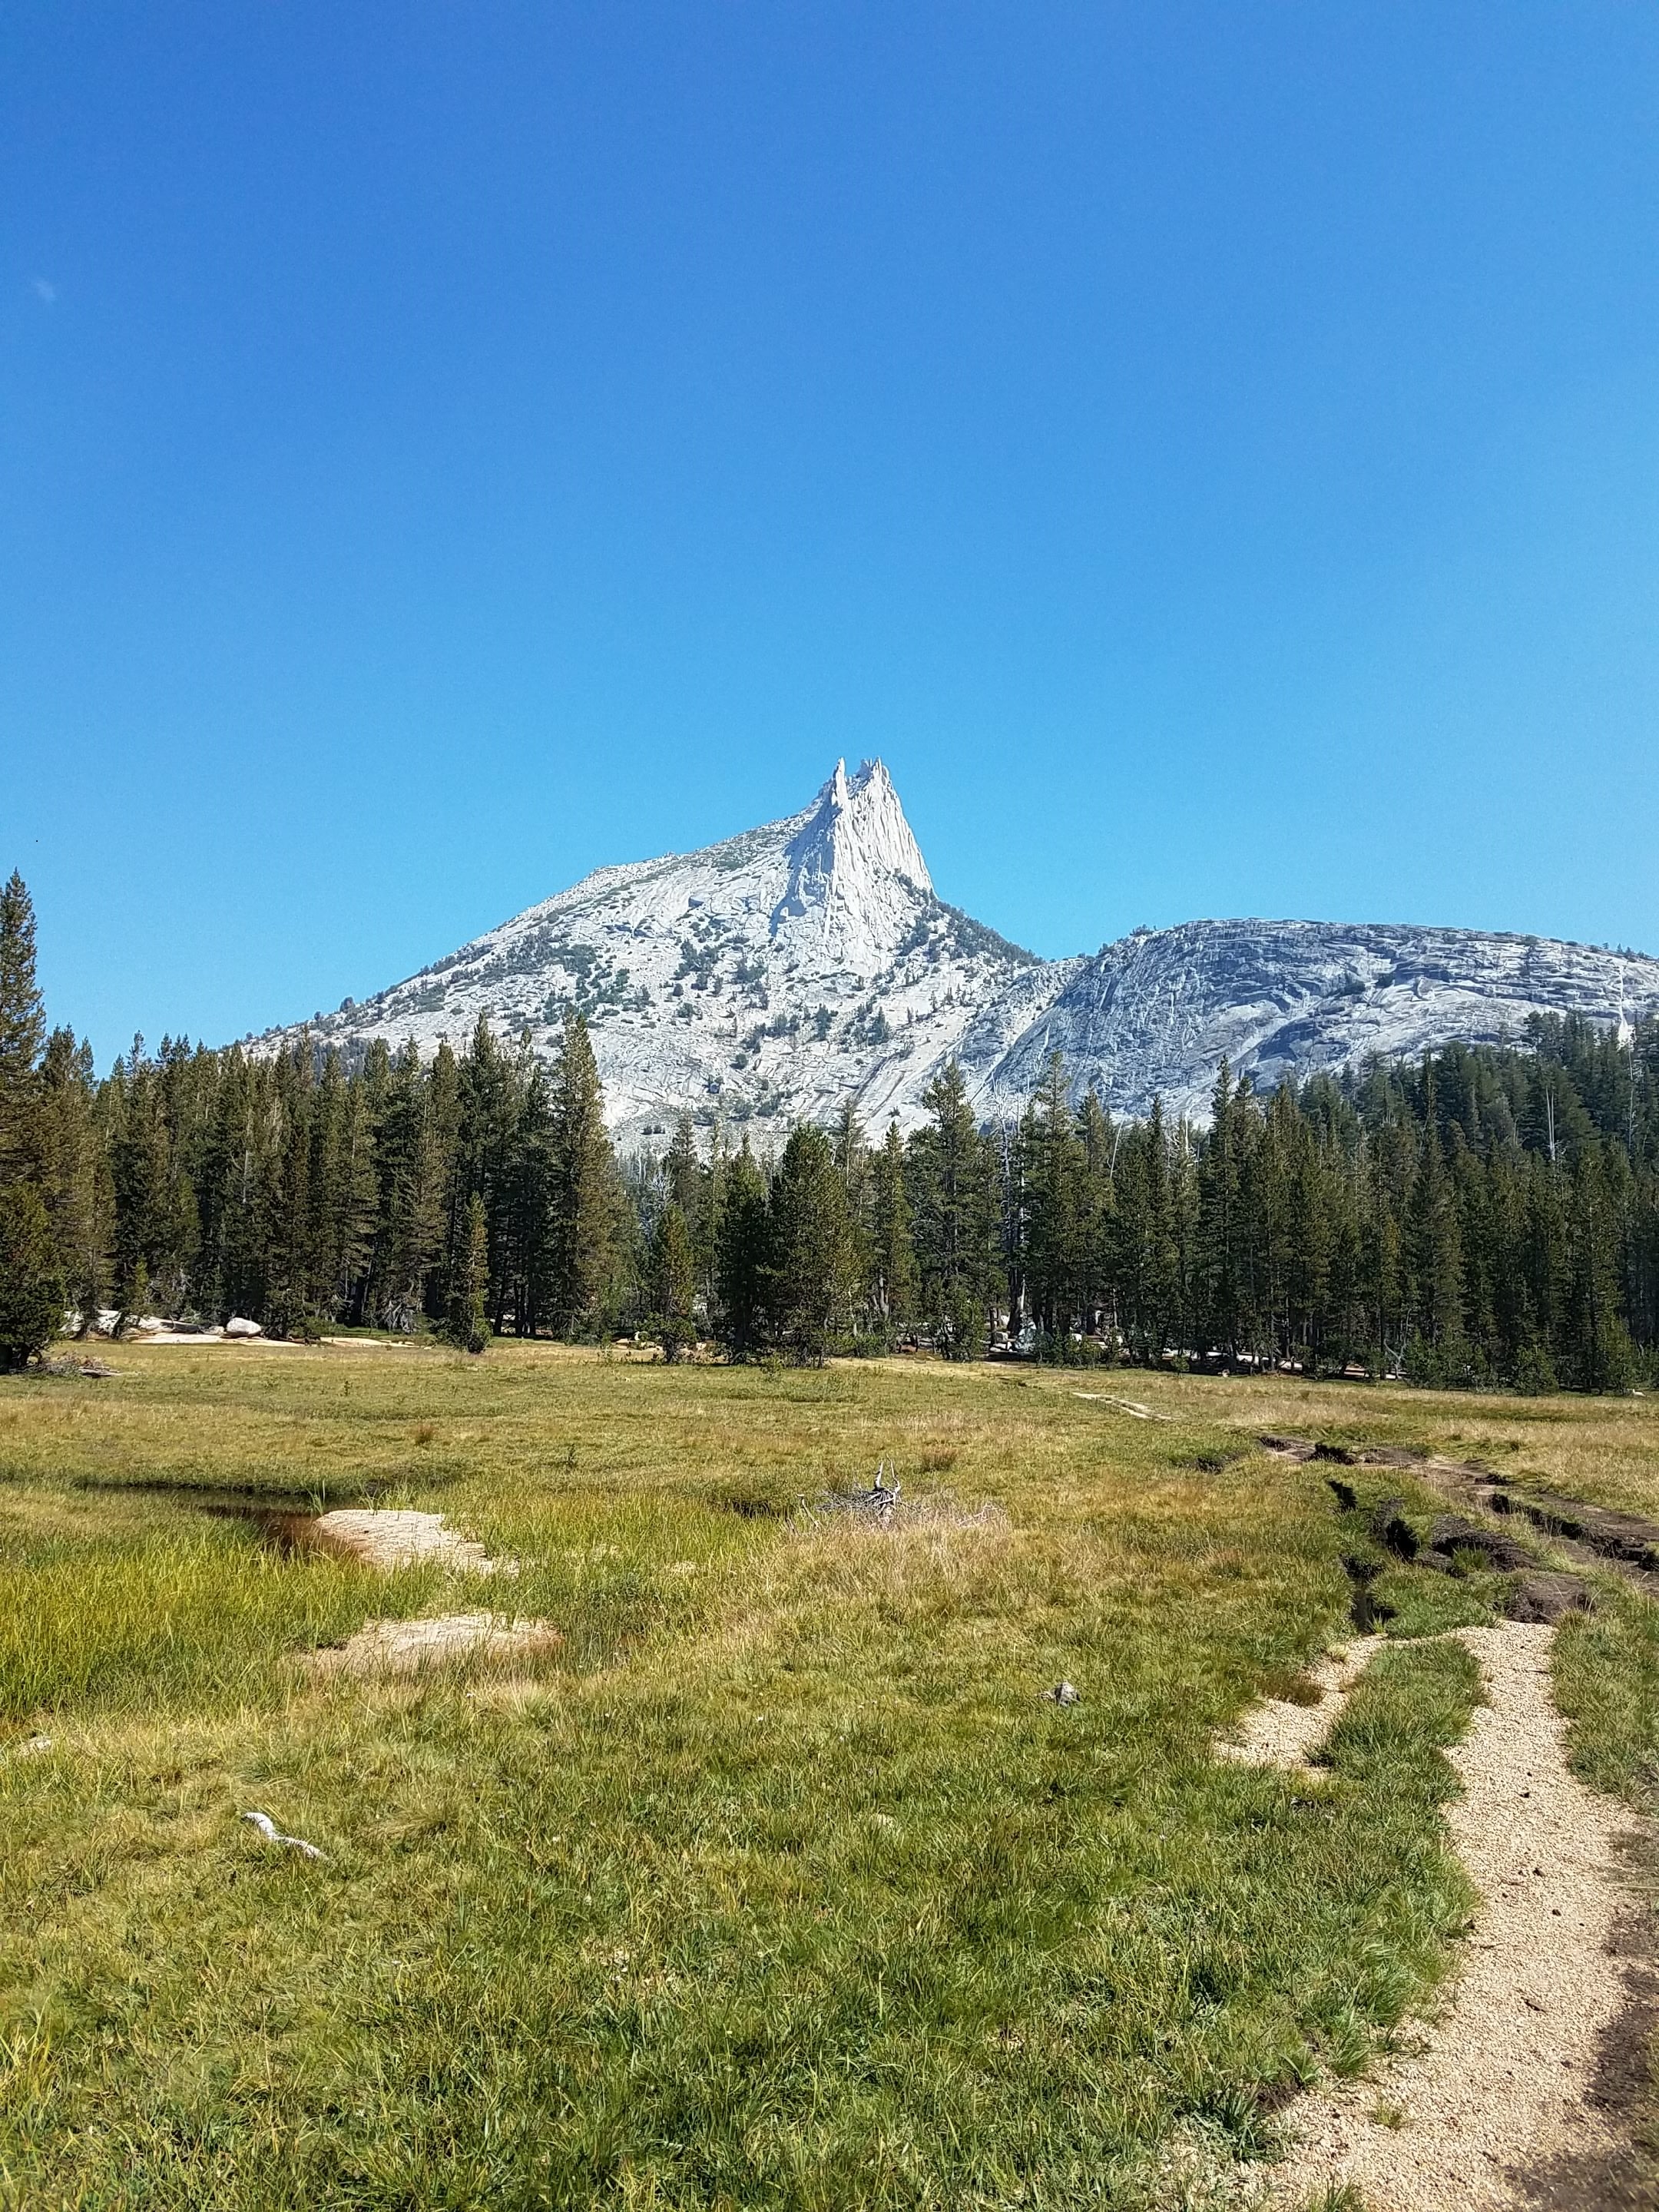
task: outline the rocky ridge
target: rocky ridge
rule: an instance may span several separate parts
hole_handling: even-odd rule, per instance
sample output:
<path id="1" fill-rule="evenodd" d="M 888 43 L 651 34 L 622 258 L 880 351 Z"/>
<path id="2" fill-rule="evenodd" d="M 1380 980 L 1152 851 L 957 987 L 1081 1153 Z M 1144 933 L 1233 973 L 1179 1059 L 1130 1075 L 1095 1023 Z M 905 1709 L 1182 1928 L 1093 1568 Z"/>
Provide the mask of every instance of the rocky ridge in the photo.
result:
<path id="1" fill-rule="evenodd" d="M 401 983 L 308 1024 L 313 1040 L 356 1054 L 372 1042 L 462 1048 L 479 1018 L 546 1055 L 570 1006 L 587 1016 L 614 1131 L 623 1141 L 654 1138 L 684 1109 L 703 1124 L 828 1120 L 851 1095 L 868 1127 L 915 1125 L 927 1085 L 954 1054 L 982 1115 L 1018 1112 L 1057 1048 L 1079 1092 L 1092 1085 L 1114 1113 L 1144 1113 L 1159 1095 L 1168 1113 L 1202 1117 L 1222 1054 L 1267 1088 L 1281 1077 L 1465 1041 L 1515 1040 L 1530 1012 L 1573 1013 L 1623 1026 L 1659 1009 L 1659 961 L 1536 938 L 1406 926 L 1231 920 L 1136 933 L 1091 957 L 1042 962 L 939 899 L 885 767 L 874 760 L 848 776 L 842 763 L 803 811 L 691 854 L 603 868 Z M 268 1048 L 306 1033 L 295 1028 L 258 1041 Z"/>

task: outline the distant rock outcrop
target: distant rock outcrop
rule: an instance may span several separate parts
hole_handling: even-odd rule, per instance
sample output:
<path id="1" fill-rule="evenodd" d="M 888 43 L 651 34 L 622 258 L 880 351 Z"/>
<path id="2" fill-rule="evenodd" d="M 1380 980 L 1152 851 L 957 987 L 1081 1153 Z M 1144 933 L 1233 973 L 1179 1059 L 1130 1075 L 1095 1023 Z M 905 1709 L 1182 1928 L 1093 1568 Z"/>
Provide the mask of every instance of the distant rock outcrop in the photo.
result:
<path id="1" fill-rule="evenodd" d="M 1018 1111 L 1056 1048 L 1079 1091 L 1093 1085 L 1113 1112 L 1144 1113 L 1159 1095 L 1168 1113 L 1202 1118 L 1221 1056 L 1265 1087 L 1285 1076 L 1465 1042 L 1516 1041 L 1530 1013 L 1577 1013 L 1613 1026 L 1659 1010 L 1659 961 L 1534 938 L 1403 926 L 1243 920 L 1201 921 L 1131 935 L 1091 957 L 1042 962 L 939 899 L 886 769 L 878 761 L 836 769 L 803 812 L 690 854 L 604 868 L 406 981 L 309 1026 L 313 1040 L 357 1053 L 375 1038 L 431 1052 L 441 1037 L 461 1049 L 482 1014 L 506 1040 L 527 1032 L 535 1050 L 550 1052 L 568 1007 L 587 1015 L 614 1130 L 623 1139 L 654 1136 L 686 1109 L 703 1123 L 827 1119 L 852 1095 L 868 1126 L 915 1125 L 927 1087 L 951 1055 L 960 1060 L 982 1115 Z"/>

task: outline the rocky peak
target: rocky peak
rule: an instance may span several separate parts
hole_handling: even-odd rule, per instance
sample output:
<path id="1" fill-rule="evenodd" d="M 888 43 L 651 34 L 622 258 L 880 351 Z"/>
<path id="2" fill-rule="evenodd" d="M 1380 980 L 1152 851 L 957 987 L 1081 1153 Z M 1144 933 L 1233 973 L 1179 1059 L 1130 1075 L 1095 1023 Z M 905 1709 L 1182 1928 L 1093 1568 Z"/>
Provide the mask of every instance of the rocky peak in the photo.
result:
<path id="1" fill-rule="evenodd" d="M 850 1095 L 872 1129 L 921 1120 L 929 1082 L 950 1056 L 961 1062 L 977 1114 L 1017 1118 L 1057 1048 L 1079 1091 L 1094 1087 L 1115 1113 L 1144 1113 L 1158 1096 L 1168 1115 L 1204 1116 L 1220 1057 L 1268 1089 L 1283 1076 L 1418 1054 L 1455 1037 L 1478 1042 L 1522 1036 L 1529 1012 L 1573 1014 L 1626 1030 L 1659 1007 L 1659 962 L 1580 946 L 1465 931 L 1297 921 L 1213 921 L 1137 933 L 1090 958 L 1037 962 L 939 901 L 886 769 L 871 760 L 849 777 L 842 762 L 805 809 L 696 852 L 603 869 L 373 999 L 264 1041 L 340 1047 L 465 1045 L 482 1014 L 501 1037 L 527 1036 L 538 1054 L 555 1052 L 570 1009 L 588 1020 L 614 1129 L 653 1144 L 682 1110 L 777 1141 L 793 1119 L 830 1121 Z"/>
<path id="2" fill-rule="evenodd" d="M 870 974 L 884 965 L 913 922 L 918 904 L 933 902 L 933 882 L 884 764 L 866 760 L 850 779 L 840 760 L 787 845 L 787 884 L 771 916 L 774 936 L 816 939 L 813 950 Z"/>

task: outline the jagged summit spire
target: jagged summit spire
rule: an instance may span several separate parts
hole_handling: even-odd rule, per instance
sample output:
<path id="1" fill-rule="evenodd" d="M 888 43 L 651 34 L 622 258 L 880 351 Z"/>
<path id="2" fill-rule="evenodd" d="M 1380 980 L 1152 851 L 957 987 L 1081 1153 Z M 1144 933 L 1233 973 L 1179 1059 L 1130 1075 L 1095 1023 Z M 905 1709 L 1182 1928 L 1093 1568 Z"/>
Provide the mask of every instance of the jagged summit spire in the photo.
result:
<path id="1" fill-rule="evenodd" d="M 880 761 L 865 761 L 849 779 L 844 760 L 839 761 L 787 846 L 787 884 L 772 915 L 772 933 L 794 935 L 803 924 L 823 948 L 858 972 L 876 973 L 915 917 L 917 900 L 932 899 L 933 883 L 888 773 Z"/>
<path id="2" fill-rule="evenodd" d="M 798 875 L 803 869 L 855 878 L 879 873 L 901 875 L 922 892 L 933 891 L 932 879 L 885 766 L 879 759 L 865 759 L 850 778 L 842 758 L 817 795 L 807 820 L 792 842 L 791 858 Z"/>

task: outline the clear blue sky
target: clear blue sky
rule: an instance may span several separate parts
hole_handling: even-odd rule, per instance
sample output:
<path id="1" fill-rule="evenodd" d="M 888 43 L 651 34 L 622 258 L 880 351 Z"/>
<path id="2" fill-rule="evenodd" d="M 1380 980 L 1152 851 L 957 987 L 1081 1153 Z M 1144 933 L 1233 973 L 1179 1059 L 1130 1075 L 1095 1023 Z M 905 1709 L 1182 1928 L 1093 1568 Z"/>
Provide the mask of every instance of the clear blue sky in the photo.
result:
<path id="1" fill-rule="evenodd" d="M 1451 921 L 1659 947 L 1659 9 L 1631 4 L 322 4 L 19 0 L 0 16 L 0 861 L 21 866 L 37 897 L 50 1014 L 91 1034 L 102 1064 L 139 1028 L 220 1039 L 367 994 L 603 862 L 694 846 L 802 805 L 842 753 L 887 759 L 943 895 L 1045 954 L 1090 949 L 1138 924 L 1234 913 Z"/>

